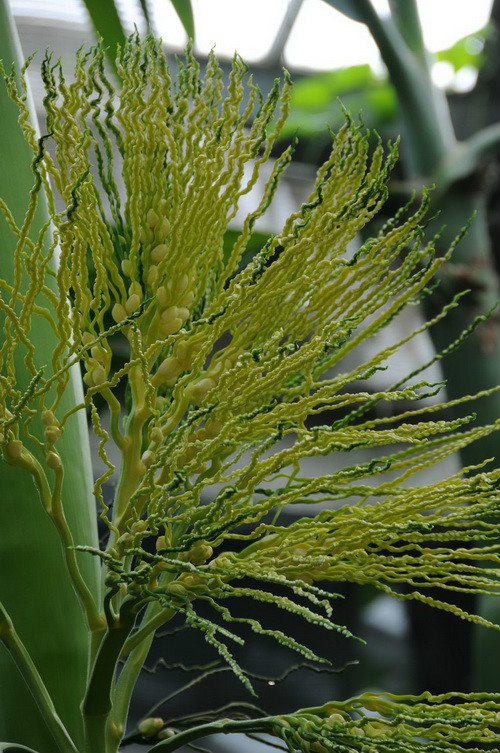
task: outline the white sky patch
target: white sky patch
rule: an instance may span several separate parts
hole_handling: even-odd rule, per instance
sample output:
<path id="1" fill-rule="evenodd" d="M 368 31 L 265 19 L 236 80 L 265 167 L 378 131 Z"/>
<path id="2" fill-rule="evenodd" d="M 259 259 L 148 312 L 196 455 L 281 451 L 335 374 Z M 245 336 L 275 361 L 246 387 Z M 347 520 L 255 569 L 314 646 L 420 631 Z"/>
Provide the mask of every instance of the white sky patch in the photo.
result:
<path id="1" fill-rule="evenodd" d="M 346 17 L 321 0 L 304 0 L 285 48 L 285 65 L 291 69 L 328 70 L 367 63 L 378 73 L 383 70 L 378 50 L 366 27 Z M 220 57 L 231 57 L 236 50 L 248 63 L 256 63 L 263 59 L 270 50 L 288 5 L 288 0 L 192 0 L 197 37 L 196 52 L 204 56 L 213 46 Z M 459 39 L 484 27 L 489 18 L 494 0 L 417 0 L 426 44 L 432 52 L 452 46 Z M 61 4 L 60 0 L 9 0 L 15 15 L 77 23 L 84 23 L 88 17 L 82 0 L 66 0 Z M 169 0 L 148 0 L 156 32 L 171 50 L 183 50 L 187 36 Z M 451 78 L 440 63 L 432 74 L 438 85 L 464 92 L 473 87 L 476 75 L 473 69 L 464 71 Z M 126 27 L 131 28 L 135 22 L 142 27 L 138 0 L 117 0 Z M 389 13 L 388 0 L 371 0 L 381 16 Z"/>

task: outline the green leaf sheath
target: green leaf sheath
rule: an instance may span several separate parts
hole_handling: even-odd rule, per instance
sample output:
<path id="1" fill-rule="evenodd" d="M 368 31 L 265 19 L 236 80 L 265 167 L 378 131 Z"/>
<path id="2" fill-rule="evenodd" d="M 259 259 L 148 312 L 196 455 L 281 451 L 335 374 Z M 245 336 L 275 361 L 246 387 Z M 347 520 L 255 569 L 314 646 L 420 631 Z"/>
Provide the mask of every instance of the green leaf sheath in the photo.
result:
<path id="1" fill-rule="evenodd" d="M 0 595 L 52 698 L 59 714 L 76 741 L 83 734 L 78 705 L 83 697 L 87 660 L 87 632 L 79 605 L 66 569 L 59 536 L 43 507 L 32 477 L 28 472 L 2 462 L 0 469 L 1 498 L 0 513 Z M 62 446 L 66 467 L 64 483 L 65 513 L 76 543 L 96 543 L 95 513 L 91 492 L 91 465 L 85 416 L 80 413 L 68 423 Z M 0 738 L 34 747 L 41 753 L 54 753 L 54 743 L 16 666 L 2 645 L 0 652 Z M 9 206 L 18 225 L 22 224 L 34 178 L 31 168 L 32 154 L 17 123 L 18 111 L 9 99 L 3 82 L 0 87 L 0 149 L 2 168 L 0 179 L 0 196 Z M 13 60 L 19 63 L 20 57 L 16 32 L 6 1 L 0 2 L 0 55 L 8 71 Z M 56 340 L 49 327 L 41 319 L 33 325 L 33 337 L 36 343 L 36 360 L 39 367 L 50 363 Z M 9 281 L 13 279 L 12 260 L 15 238 L 2 215 L 0 219 L 0 276 Z M 97 571 L 95 562 L 77 553 L 78 562 L 84 579 L 97 598 Z M 81 400 L 81 387 L 77 373 L 73 372 L 63 399 L 67 409 Z M 20 391 L 25 391 L 31 379 L 21 356 L 17 360 L 17 377 Z M 41 199 L 33 223 L 33 238 L 48 216 Z M 35 419 L 32 425 L 33 434 L 42 435 L 42 423 Z M 40 458 L 39 449 L 32 447 L 34 454 Z"/>
<path id="2" fill-rule="evenodd" d="M 119 14 L 116 6 L 114 0 L 83 0 L 98 36 L 102 38 L 108 61 L 115 70 L 115 62 L 118 45 L 122 46 L 125 42 L 125 35 Z"/>
<path id="3" fill-rule="evenodd" d="M 193 40 L 195 36 L 195 31 L 193 11 L 192 9 L 191 0 L 170 0 L 189 38 Z"/>

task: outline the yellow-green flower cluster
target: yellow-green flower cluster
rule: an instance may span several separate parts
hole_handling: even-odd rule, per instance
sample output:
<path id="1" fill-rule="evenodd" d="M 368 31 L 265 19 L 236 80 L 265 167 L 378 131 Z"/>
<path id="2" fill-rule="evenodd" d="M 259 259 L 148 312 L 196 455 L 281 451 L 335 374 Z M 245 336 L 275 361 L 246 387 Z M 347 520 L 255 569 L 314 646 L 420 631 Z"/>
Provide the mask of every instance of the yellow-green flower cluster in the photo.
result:
<path id="1" fill-rule="evenodd" d="M 427 193 L 416 210 L 411 203 L 352 255 L 350 245 L 383 205 L 397 149 L 378 145 L 371 156 L 364 131 L 347 116 L 306 202 L 249 262 L 247 252 L 256 220 L 266 211 L 292 155 L 291 147 L 276 158 L 261 197 L 230 247 L 225 240 L 241 198 L 256 186 L 260 167 L 269 160 L 289 107 L 289 77 L 263 98 L 237 57 L 226 85 L 215 57 L 210 54 L 203 81 L 189 48 L 173 80 L 159 43 L 131 38 L 118 58 L 119 92 L 106 77 L 102 48 L 79 53 L 73 82 L 67 84 L 59 64 L 47 56 L 42 65 L 48 133 L 39 139 L 29 123 L 25 89 L 17 90 L 15 76 L 5 76 L 10 95 L 20 108 L 20 122 L 33 153 L 34 184 L 24 221 L 19 227 L 3 202 L 0 206 L 13 232 L 14 279 L 0 282 L 4 338 L 0 351 L 0 427 L 4 459 L 32 472 L 47 510 L 63 526 L 59 440 L 75 411 L 88 409 L 106 471 L 94 485 L 110 533 L 109 544 L 98 555 L 106 572 L 108 622 L 121 604 L 129 615 L 149 603 L 145 619 L 125 641 L 121 654 L 125 657 L 176 612 L 200 630 L 246 681 L 222 639 L 236 636 L 196 612 L 196 601 L 205 600 L 228 622 L 243 622 L 315 659 L 314 651 L 251 618 L 234 618 L 222 603 L 225 598 L 249 596 L 295 612 L 311 622 L 351 635 L 331 620 L 330 593 L 314 585 L 318 581 L 369 583 L 400 598 L 414 598 L 482 623 L 446 601 L 425 595 L 428 587 L 498 595 L 500 472 L 479 467 L 425 486 L 412 486 L 410 477 L 499 426 L 464 428 L 472 416 L 451 422 L 431 417 L 442 405 L 421 406 L 422 396 L 436 393 L 441 385 L 400 382 L 376 394 L 358 387 L 418 332 L 353 365 L 346 357 L 390 323 L 402 309 L 428 295 L 431 281 L 451 253 L 436 258 L 433 243 L 423 241 L 422 221 L 428 206 Z M 419 735 L 418 703 L 389 722 L 340 720 L 333 710 L 324 724 L 343 737 L 343 743 L 308 743 L 307 719 L 298 730 L 283 718 L 289 750 L 374 750 L 363 740 L 388 723 L 396 736 Z M 378 448 L 375 460 L 334 468 L 322 477 L 306 477 L 302 462 L 306 457 L 348 452 L 359 447 Z M 81 403 L 65 413 L 60 407 L 71 369 L 80 365 L 87 390 Z M 41 320 L 59 336 L 50 364 L 37 363 L 34 331 Z M 112 506 L 105 504 L 102 487 L 115 469 L 107 454 L 112 441 L 121 455 L 120 476 Z M 47 195 L 50 221 L 35 240 L 29 234 L 43 187 Z M 311 503 L 311 516 L 284 526 L 278 517 L 284 505 Z M 67 559 L 90 624 L 95 617 L 75 560 Z M 373 408 L 382 401 L 405 404 L 398 414 L 374 417 Z M 20 362 L 32 377 L 29 389 L 21 394 L 15 381 Z M 458 304 L 458 295 L 420 332 L 434 325 Z M 44 426 L 43 441 L 35 437 L 29 426 L 40 419 Z M 437 711 L 436 724 L 447 725 L 447 704 Z M 109 432 L 97 406 L 109 408 Z M 276 585 L 290 587 L 290 597 L 273 593 Z M 318 426 L 318 415 L 328 412 L 330 423 Z M 412 586 L 404 595 L 395 589 L 402 581 Z M 34 447 L 45 455 L 45 466 L 35 458 Z M 459 729 L 457 741 L 475 739 Z M 249 575 L 256 586 L 240 584 Z"/>

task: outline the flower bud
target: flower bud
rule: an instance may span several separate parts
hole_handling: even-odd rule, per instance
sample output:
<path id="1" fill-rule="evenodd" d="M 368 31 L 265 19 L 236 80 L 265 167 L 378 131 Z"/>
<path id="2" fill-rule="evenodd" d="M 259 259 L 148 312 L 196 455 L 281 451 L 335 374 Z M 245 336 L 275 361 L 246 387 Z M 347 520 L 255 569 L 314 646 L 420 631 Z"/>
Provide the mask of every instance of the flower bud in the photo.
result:
<path id="1" fill-rule="evenodd" d="M 203 541 L 200 541 L 195 543 L 189 552 L 189 559 L 193 565 L 199 565 L 203 564 L 211 557 L 213 553 L 213 549 L 210 545 Z"/>
<path id="2" fill-rule="evenodd" d="M 178 310 L 176 306 L 170 306 L 163 311 L 160 318 L 160 323 L 161 329 L 164 335 L 175 334 L 181 327 L 183 323 L 182 318 L 178 316 Z"/>
<path id="3" fill-rule="evenodd" d="M 174 350 L 175 356 L 180 363 L 184 363 L 188 360 L 190 351 L 189 345 L 187 341 L 183 340 L 176 343 Z"/>
<path id="4" fill-rule="evenodd" d="M 58 422 L 56 417 L 52 410 L 44 410 L 41 417 L 42 421 L 45 426 L 57 426 Z"/>
<path id="5" fill-rule="evenodd" d="M 182 307 L 188 307 L 193 303 L 195 296 L 195 295 L 193 291 L 188 291 L 180 300 L 179 302 Z"/>
<path id="6" fill-rule="evenodd" d="M 127 311 L 123 305 L 117 302 L 113 307 L 111 311 L 111 315 L 113 319 L 116 323 L 120 323 L 122 321 L 127 318 L 128 314 Z"/>
<path id="7" fill-rule="evenodd" d="M 163 729 L 159 732 L 157 736 L 159 740 L 168 739 L 175 736 L 176 735 L 176 731 L 172 728 L 167 727 Z"/>
<path id="8" fill-rule="evenodd" d="M 143 297 L 143 291 L 142 287 L 140 283 L 136 281 L 133 281 L 130 285 L 128 291 L 130 296 L 134 295 L 138 295 L 140 299 L 141 301 Z"/>
<path id="9" fill-rule="evenodd" d="M 205 435 L 210 438 L 215 437 L 221 432 L 223 428 L 223 424 L 219 421 L 214 419 L 208 419 L 204 427 Z"/>
<path id="10" fill-rule="evenodd" d="M 56 471 L 62 469 L 62 462 L 60 457 L 55 451 L 51 451 L 47 453 L 47 454 L 45 459 L 48 467 L 52 470 Z"/>
<path id="11" fill-rule="evenodd" d="M 202 404 L 208 394 L 216 385 L 215 381 L 209 377 L 206 377 L 195 383 L 191 384 L 186 387 L 186 395 L 189 401 L 198 406 Z"/>
<path id="12" fill-rule="evenodd" d="M 172 386 L 179 375 L 183 370 L 183 368 L 175 356 L 171 356 L 166 358 L 165 358 L 159 366 L 154 377 L 155 383 L 162 384 L 166 383 L 168 386 Z"/>
<path id="13" fill-rule="evenodd" d="M 105 349 L 100 345 L 96 345 L 91 348 L 91 355 L 96 361 L 100 362 L 104 361 L 107 357 L 107 353 Z"/>
<path id="14" fill-rule="evenodd" d="M 178 307 L 177 310 L 177 317 L 181 319 L 183 323 L 188 319 L 190 314 L 189 309 L 188 309 L 184 307 Z"/>
<path id="15" fill-rule="evenodd" d="M 132 275 L 133 269 L 133 265 L 131 260 L 129 259 L 124 259 L 121 263 L 121 267 L 123 274 L 127 276 L 127 277 L 131 277 Z"/>
<path id="16" fill-rule="evenodd" d="M 174 292 L 176 296 L 179 296 L 187 290 L 189 283 L 189 278 L 187 274 L 183 273 L 177 282 L 174 287 Z"/>
<path id="17" fill-rule="evenodd" d="M 168 305 L 171 301 L 171 297 L 169 292 L 165 286 L 159 286 L 156 292 L 157 299 L 160 306 L 164 307 Z"/>
<path id="18" fill-rule="evenodd" d="M 154 265 L 151 265 L 147 272 L 146 279 L 146 284 L 150 287 L 154 287 L 157 281 L 158 277 L 158 267 Z"/>
<path id="19" fill-rule="evenodd" d="M 23 443 L 19 440 L 15 439 L 9 441 L 5 447 L 5 453 L 9 459 L 15 460 L 19 460 L 21 458 L 23 447 Z"/>
<path id="20" fill-rule="evenodd" d="M 326 724 L 331 727 L 340 724 L 345 724 L 346 720 L 341 714 L 337 713 L 333 713 L 329 715 L 329 716 L 326 720 Z"/>
<path id="21" fill-rule="evenodd" d="M 147 528 L 147 524 L 145 520 L 136 520 L 130 527 L 130 531 L 134 534 L 140 533 L 144 532 Z"/>
<path id="22" fill-rule="evenodd" d="M 157 537 L 156 544 L 156 551 L 158 551 L 167 548 L 167 544 L 166 539 L 164 535 Z"/>
<path id="23" fill-rule="evenodd" d="M 170 594 L 174 596 L 187 597 L 188 593 L 185 587 L 181 583 L 177 582 L 173 582 L 166 585 L 166 591 Z"/>
<path id="24" fill-rule="evenodd" d="M 137 310 L 140 306 L 141 300 L 138 294 L 132 294 L 127 300 L 125 304 L 125 309 L 127 314 L 131 314 Z"/>
<path id="25" fill-rule="evenodd" d="M 160 219 L 158 215 L 154 210 L 155 209 L 150 209 L 147 213 L 146 218 L 147 226 L 154 229 L 160 220 Z"/>
<path id="26" fill-rule="evenodd" d="M 107 373 L 106 369 L 102 366 L 98 366 L 91 370 L 91 376 L 92 382 L 94 386 L 99 386 L 104 383 L 107 379 Z"/>
<path id="27" fill-rule="evenodd" d="M 150 450 L 146 450 L 142 455 L 141 459 L 146 468 L 150 467 L 156 460 L 156 454 Z"/>
<path id="28" fill-rule="evenodd" d="M 170 223 L 168 219 L 164 217 L 159 224 L 155 229 L 155 235 L 158 240 L 162 241 L 166 237 L 170 230 Z"/>
<path id="29" fill-rule="evenodd" d="M 149 436 L 151 441 L 155 443 L 155 444 L 159 444 L 164 441 L 163 440 L 164 438 L 162 430 L 158 427 L 154 427 L 150 432 Z"/>
<path id="30" fill-rule="evenodd" d="M 165 257 L 167 253 L 167 246 L 164 244 L 159 244 L 151 251 L 150 255 L 150 259 L 152 263 L 157 264 L 161 262 Z"/>
<path id="31" fill-rule="evenodd" d="M 45 428 L 44 434 L 46 441 L 50 444 L 54 444 L 62 435 L 62 430 L 58 426 L 52 425 Z"/>
<path id="32" fill-rule="evenodd" d="M 164 724 L 163 719 L 150 717 L 143 720 L 138 724 L 138 729 L 142 736 L 147 737 L 151 737 L 157 734 Z"/>

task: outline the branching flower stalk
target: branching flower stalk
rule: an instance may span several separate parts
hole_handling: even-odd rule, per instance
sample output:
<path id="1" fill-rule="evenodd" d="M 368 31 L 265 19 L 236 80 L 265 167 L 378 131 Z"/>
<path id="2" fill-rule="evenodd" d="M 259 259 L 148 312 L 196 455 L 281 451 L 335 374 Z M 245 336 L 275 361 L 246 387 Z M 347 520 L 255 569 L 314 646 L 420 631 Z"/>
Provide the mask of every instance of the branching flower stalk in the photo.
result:
<path id="1" fill-rule="evenodd" d="M 214 647 L 252 694 L 252 682 L 230 652 L 228 641 L 243 642 L 236 631 L 239 622 L 313 660 L 324 661 L 312 648 L 252 617 L 232 616 L 226 600 L 247 597 L 290 611 L 314 624 L 353 637 L 348 628 L 335 622 L 334 594 L 324 582 L 369 584 L 399 599 L 415 599 L 478 623 L 499 627 L 452 604 L 448 591 L 498 594 L 500 472 L 485 463 L 429 485 L 412 485 L 413 476 L 500 426 L 468 426 L 474 415 L 451 421 L 432 418 L 444 406 L 420 402 L 443 387 L 417 378 L 428 362 L 386 391 L 370 392 L 362 384 L 417 332 L 346 368 L 344 358 L 430 292 L 434 275 L 454 250 L 439 258 L 424 237 L 427 193 L 416 210 L 408 206 L 352 255 L 349 244 L 382 206 L 398 151 L 378 145 L 370 157 L 366 134 L 348 115 L 307 201 L 249 262 L 245 254 L 256 220 L 266 211 L 293 153 L 290 148 L 276 159 L 257 208 L 249 215 L 229 252 L 223 241 L 241 198 L 254 187 L 286 118 L 290 95 L 288 75 L 264 99 L 236 56 L 227 87 L 214 55 L 209 56 L 204 81 L 189 48 L 173 82 L 159 42 L 131 37 L 116 61 L 122 84 L 118 93 L 106 76 L 102 47 L 79 53 L 72 84 L 49 54 L 42 63 L 48 133 L 39 139 L 29 123 L 26 96 L 13 74 L 3 73 L 10 96 L 19 107 L 21 128 L 33 152 L 34 183 L 23 224 L 18 226 L 3 200 L 0 207 L 12 231 L 13 282 L 0 281 L 3 341 L 0 351 L 0 425 L 3 459 L 34 478 L 43 507 L 55 524 L 89 635 L 88 686 L 80 708 L 86 736 L 83 753 L 115 753 L 124 737 L 130 700 L 156 630 L 176 615 Z M 170 751 L 214 732 L 264 732 L 280 739 L 290 751 L 462 751 L 476 745 L 499 751 L 500 694 L 395 696 L 368 694 L 277 717 L 251 714 L 173 728 L 156 716 L 142 721 L 138 732 L 151 740 L 151 751 Z M 58 442 L 77 411 L 88 411 L 105 469 L 93 490 L 110 537 L 103 548 L 75 546 L 66 518 Z M 33 692 L 61 753 L 81 749 L 70 738 L 6 611 L 1 612 L 0 635 Z M 345 453 L 359 447 L 377 448 L 372 460 L 335 466 L 322 477 L 307 477 L 302 460 L 311 456 Z M 59 338 L 50 363 L 37 365 L 33 322 L 42 317 Z M 71 369 L 80 366 L 86 386 L 84 401 L 71 411 L 60 409 Z M 82 556 L 99 558 L 102 574 L 102 601 L 96 602 L 78 566 Z M 42 192 L 47 195 L 50 219 L 35 242 L 28 233 Z M 122 454 L 113 504 L 105 502 L 104 484 L 116 470 L 108 455 L 111 444 Z M 310 503 L 311 515 L 284 526 L 279 516 L 283 506 Z M 404 403 L 397 415 L 380 415 L 372 410 L 383 401 Z M 32 377 L 28 390 L 20 392 L 15 375 L 21 361 Z M 431 328 L 458 305 L 460 294 L 418 332 Z M 120 363 L 112 356 L 115 343 L 126 344 L 126 359 Z M 45 427 L 43 443 L 31 431 L 39 419 Z M 426 595 L 430 586 L 443 588 L 443 600 Z M 214 620 L 200 614 L 198 604 L 211 606 Z M 324 412 L 333 420 L 317 424 Z M 459 346 L 467 331 L 447 351 Z"/>

